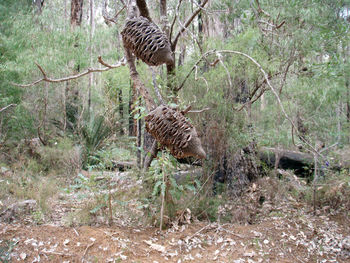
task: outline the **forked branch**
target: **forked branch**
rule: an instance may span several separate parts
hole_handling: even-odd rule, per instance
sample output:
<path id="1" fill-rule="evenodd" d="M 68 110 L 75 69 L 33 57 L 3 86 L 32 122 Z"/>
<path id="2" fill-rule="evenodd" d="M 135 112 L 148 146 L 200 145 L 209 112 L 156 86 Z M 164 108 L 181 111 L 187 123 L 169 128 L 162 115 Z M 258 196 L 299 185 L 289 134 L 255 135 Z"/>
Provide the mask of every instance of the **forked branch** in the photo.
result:
<path id="1" fill-rule="evenodd" d="M 12 83 L 13 85 L 21 87 L 30 87 L 35 85 L 41 82 L 46 82 L 55 83 L 64 82 L 72 80 L 77 79 L 86 75 L 90 74 L 94 72 L 102 72 L 121 67 L 122 66 L 126 65 L 126 61 L 123 59 L 116 64 L 115 65 L 111 65 L 107 63 L 103 60 L 101 56 L 98 57 L 98 62 L 104 66 L 106 67 L 98 69 L 94 68 L 89 68 L 86 70 L 78 74 L 65 77 L 56 79 L 48 77 L 46 73 L 43 68 L 39 64 L 35 62 L 36 65 L 41 72 L 43 76 L 43 77 L 31 83 L 27 84 L 20 84 Z"/>
<path id="2" fill-rule="evenodd" d="M 110 22 L 115 23 L 116 23 L 117 19 L 120 14 L 126 7 L 125 1 L 121 0 L 123 7 L 118 11 L 116 13 L 113 17 L 109 17 L 107 10 L 107 0 L 104 0 L 102 11 L 102 15 L 105 20 L 105 22 L 109 25 Z"/>
<path id="3" fill-rule="evenodd" d="M 197 15 L 201 12 L 204 7 L 208 2 L 208 0 L 204 0 L 202 4 L 199 7 L 199 8 L 194 11 L 192 15 L 188 18 L 184 24 L 184 26 L 180 29 L 175 38 L 173 42 L 172 40 L 171 47 L 172 45 L 172 50 L 174 51 L 176 47 L 178 41 L 183 32 L 184 32 L 192 22 Z"/>
<path id="4" fill-rule="evenodd" d="M 218 54 L 216 53 L 225 54 L 235 54 L 243 56 L 247 58 L 257 66 L 261 73 L 262 73 L 267 85 L 270 89 L 276 98 L 279 106 L 283 114 L 292 126 L 294 130 L 298 133 L 299 133 L 296 125 L 289 115 L 287 113 L 283 105 L 278 92 L 275 88 L 271 85 L 269 76 L 258 62 L 253 58 L 247 54 L 244 53 L 239 51 L 229 50 L 222 50 L 218 51 L 214 50 L 211 50 L 202 55 L 202 56 L 195 64 L 187 75 L 182 83 L 177 90 L 181 89 L 183 86 L 186 80 L 200 62 L 202 60 L 206 57 L 211 54 Z M 323 158 L 324 158 L 318 150 L 313 146 L 306 139 L 302 138 L 302 142 L 309 147 L 309 150 L 315 154 Z"/>

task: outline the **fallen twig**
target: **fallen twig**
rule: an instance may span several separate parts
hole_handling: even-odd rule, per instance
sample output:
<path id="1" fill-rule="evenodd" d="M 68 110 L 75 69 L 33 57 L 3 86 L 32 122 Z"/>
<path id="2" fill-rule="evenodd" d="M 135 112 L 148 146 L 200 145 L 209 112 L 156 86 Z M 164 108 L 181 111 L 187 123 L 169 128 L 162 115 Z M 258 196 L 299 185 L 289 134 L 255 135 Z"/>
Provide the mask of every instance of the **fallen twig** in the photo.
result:
<path id="1" fill-rule="evenodd" d="M 16 104 L 10 104 L 0 109 L 0 113 L 1 113 L 11 107 L 14 107 L 18 105 Z"/>
<path id="2" fill-rule="evenodd" d="M 79 236 L 79 234 L 75 228 L 73 228 L 74 231 L 77 236 Z"/>
<path id="3" fill-rule="evenodd" d="M 74 254 L 59 252 L 52 251 L 48 251 L 45 249 L 44 249 L 38 254 L 49 254 L 53 255 L 66 256 L 74 256 Z"/>
<path id="4" fill-rule="evenodd" d="M 87 246 L 83 254 L 81 262 L 84 262 L 84 258 L 89 248 L 93 246 L 95 243 L 95 241 L 93 242 L 88 245 Z"/>

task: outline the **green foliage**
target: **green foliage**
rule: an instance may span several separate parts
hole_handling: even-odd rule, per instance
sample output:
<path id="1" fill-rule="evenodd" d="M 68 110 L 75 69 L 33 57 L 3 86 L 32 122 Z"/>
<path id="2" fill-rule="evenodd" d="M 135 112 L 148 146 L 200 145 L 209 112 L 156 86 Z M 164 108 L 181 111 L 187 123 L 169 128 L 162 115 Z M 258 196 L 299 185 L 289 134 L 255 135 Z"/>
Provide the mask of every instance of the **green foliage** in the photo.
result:
<path id="1" fill-rule="evenodd" d="M 111 215 L 113 212 L 108 210 L 112 208 L 112 194 L 109 190 L 115 186 L 115 183 L 111 181 L 109 175 L 101 173 L 103 177 L 104 176 L 103 180 L 97 180 L 97 173 L 90 173 L 90 176 L 86 176 L 80 173 L 79 173 L 74 180 L 74 184 L 72 184 L 69 188 L 65 188 L 65 191 L 69 193 L 79 189 L 78 199 L 84 199 L 88 198 L 91 193 L 93 196 L 93 200 L 88 202 L 75 216 L 80 216 L 79 223 L 92 223 L 93 217 L 97 215 L 97 214 L 101 214 L 106 217 Z"/>
<path id="2" fill-rule="evenodd" d="M 51 172 L 55 171 L 57 173 L 68 176 L 74 175 L 78 171 L 79 171 L 82 165 L 82 156 L 81 150 L 79 146 L 75 146 L 73 142 L 70 138 L 64 137 L 66 138 L 56 138 L 56 140 L 52 140 L 51 144 L 47 146 L 41 146 L 39 150 L 40 157 L 41 171 L 47 172 Z"/>
<path id="3" fill-rule="evenodd" d="M 0 258 L 1 262 L 6 263 L 11 262 L 11 254 L 14 248 L 18 243 L 18 241 L 14 241 L 4 240 L 3 241 L 0 245 Z"/>
<path id="4" fill-rule="evenodd" d="M 108 138 L 111 136 L 112 132 L 111 128 L 106 124 L 104 116 L 95 116 L 97 117 L 91 118 L 89 122 L 84 123 L 84 125 L 81 129 L 81 133 L 83 141 L 84 149 L 84 155 L 85 157 L 82 165 L 86 168 L 89 164 L 91 165 L 96 164 L 99 158 L 96 158 L 97 151 L 103 148 Z"/>
<path id="5" fill-rule="evenodd" d="M 153 161 L 145 179 L 144 180 L 148 190 L 144 193 L 145 195 L 141 200 L 143 203 L 142 207 L 150 210 L 151 214 L 159 214 L 160 212 L 163 195 L 165 198 L 165 206 L 167 213 L 166 215 L 172 220 L 177 210 L 185 208 L 183 207 L 188 205 L 188 199 L 197 193 L 201 186 L 201 183 L 196 179 L 190 179 L 186 180 L 176 173 L 177 160 L 169 155 L 164 153 Z M 170 197 L 169 199 L 168 193 Z"/>

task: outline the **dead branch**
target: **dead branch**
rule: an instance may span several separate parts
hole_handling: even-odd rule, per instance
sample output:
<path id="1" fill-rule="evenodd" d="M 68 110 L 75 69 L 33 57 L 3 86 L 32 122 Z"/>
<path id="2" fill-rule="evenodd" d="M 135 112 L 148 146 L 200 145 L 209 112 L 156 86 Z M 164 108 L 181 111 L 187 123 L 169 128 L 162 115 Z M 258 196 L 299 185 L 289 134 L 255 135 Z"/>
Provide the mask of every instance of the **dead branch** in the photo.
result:
<path id="1" fill-rule="evenodd" d="M 197 110 L 190 110 L 186 113 L 200 113 L 210 110 L 210 108 L 203 108 L 205 109 Z"/>
<path id="2" fill-rule="evenodd" d="M 293 121 L 286 112 L 279 95 L 277 91 L 275 89 L 271 84 L 269 80 L 268 75 L 259 63 L 254 59 L 250 56 L 242 52 L 237 51 L 225 50 L 221 50 L 220 53 L 229 53 L 241 55 L 247 58 L 253 62 L 259 69 L 263 75 L 269 88 L 270 88 L 272 92 L 275 96 L 282 112 L 285 117 L 290 123 L 299 134 L 297 127 Z M 314 147 L 304 138 L 300 139 L 309 147 L 312 152 L 321 157 L 324 158 L 315 147 Z"/>
<path id="3" fill-rule="evenodd" d="M 194 34 L 191 30 L 187 30 L 189 29 L 184 25 L 182 23 L 179 18 L 178 21 L 179 25 L 180 23 L 180 28 L 183 28 L 184 30 L 185 31 L 191 35 L 192 39 L 194 39 L 194 40 L 198 46 L 201 54 L 203 54 L 203 49 L 201 44 L 198 38 Z M 177 17 L 179 17 L 179 14 L 176 14 Z M 178 9 L 177 12 L 179 11 Z M 209 65 L 209 62 L 208 63 Z"/>
<path id="4" fill-rule="evenodd" d="M 187 114 L 190 110 L 192 107 L 190 104 L 186 109 L 181 111 L 183 115 Z"/>
<path id="5" fill-rule="evenodd" d="M 185 30 L 192 22 L 195 17 L 200 13 L 202 9 L 208 2 L 208 0 L 204 0 L 203 2 L 198 9 L 194 11 L 192 15 L 188 18 L 184 25 L 185 26 L 181 28 L 177 34 L 173 42 L 171 44 L 173 52 L 174 51 L 176 47 L 177 43 L 179 39 L 179 38 Z"/>
<path id="6" fill-rule="evenodd" d="M 48 251 L 45 249 L 39 252 L 41 253 L 38 254 L 48 254 L 62 256 L 68 256 L 66 257 L 71 256 L 69 257 L 74 256 L 75 256 L 74 254 L 59 252 L 52 251 Z"/>
<path id="7" fill-rule="evenodd" d="M 64 82 L 72 80 L 77 79 L 86 75 L 90 74 L 94 72 L 102 72 L 107 71 L 111 69 L 118 68 L 122 66 L 125 66 L 126 63 L 124 59 L 114 65 L 110 65 L 103 61 L 101 57 L 100 55 L 98 58 L 99 63 L 107 67 L 98 69 L 93 68 L 89 68 L 81 73 L 74 75 L 66 77 L 55 79 L 48 77 L 46 73 L 42 67 L 37 63 L 35 62 L 38 68 L 41 72 L 43 76 L 42 78 L 28 84 L 21 84 L 13 83 L 11 84 L 20 87 L 30 87 L 44 81 L 45 82 L 55 83 Z"/>
<path id="8" fill-rule="evenodd" d="M 256 10 L 260 13 L 262 13 L 269 17 L 271 17 L 271 15 L 269 14 L 261 8 L 259 1 L 260 0 L 255 0 L 255 2 L 256 2 L 258 6 L 258 10 Z"/>
<path id="9" fill-rule="evenodd" d="M 11 107 L 15 107 L 18 105 L 16 104 L 10 104 L 0 109 L 0 113 L 1 113 Z"/>
<path id="10" fill-rule="evenodd" d="M 209 86 L 207 80 L 203 77 L 198 77 L 198 66 L 196 66 L 195 69 L 195 81 L 199 81 L 197 80 L 201 79 L 205 82 L 207 89 L 207 93 L 209 90 Z"/>
<path id="11" fill-rule="evenodd" d="M 126 7 L 126 5 L 123 0 L 121 0 L 123 7 L 118 11 L 116 13 L 113 17 L 109 17 L 107 10 L 107 2 L 108 1 L 104 0 L 102 11 L 102 15 L 105 20 L 105 21 L 109 26 L 109 22 L 116 23 L 117 21 L 117 19 L 120 14 Z"/>
<path id="12" fill-rule="evenodd" d="M 216 55 L 219 60 L 220 64 L 222 65 L 225 70 L 228 77 L 229 85 L 231 89 L 233 85 L 232 84 L 231 76 L 229 71 L 224 63 L 222 59 L 222 55 L 218 52 L 217 51 Z"/>
<path id="13" fill-rule="evenodd" d="M 210 51 L 209 51 L 203 54 L 197 61 L 185 77 L 181 84 L 176 89 L 176 91 L 178 91 L 182 88 L 189 77 L 196 68 L 200 62 L 205 58 L 203 57 L 206 57 L 211 54 L 215 52 L 212 50 Z"/>
<path id="14" fill-rule="evenodd" d="M 182 1 L 183 0 L 179 0 L 178 4 L 176 8 L 174 18 L 171 25 L 170 29 L 169 38 L 170 43 L 172 39 L 172 37 L 173 29 L 176 21 Z"/>
<path id="15" fill-rule="evenodd" d="M 263 89 L 260 89 L 260 93 L 252 100 L 251 99 L 242 105 L 240 108 L 234 110 L 239 111 L 240 111 L 244 109 L 245 107 L 254 103 L 255 102 L 265 93 L 266 89 L 265 88 L 261 88 Z"/>
<path id="16" fill-rule="evenodd" d="M 155 92 L 159 101 L 161 104 L 165 104 L 164 100 L 163 99 L 157 84 L 156 79 L 156 74 L 155 70 L 151 67 L 149 67 L 150 70 L 152 74 L 152 80 Z"/>
<path id="17" fill-rule="evenodd" d="M 279 95 L 281 95 L 283 87 L 284 86 L 286 82 L 286 78 L 289 71 L 290 67 L 293 63 L 295 61 L 294 56 L 295 52 L 295 48 L 293 48 L 290 55 L 290 59 L 288 61 L 288 65 L 287 63 L 286 69 L 283 76 L 279 90 Z"/>
<path id="18" fill-rule="evenodd" d="M 178 90 L 182 88 L 184 84 L 184 83 L 188 78 L 195 68 L 200 62 L 205 57 L 211 54 L 223 53 L 230 54 L 234 54 L 243 56 L 247 58 L 256 65 L 262 74 L 266 82 L 266 83 L 276 98 L 282 112 L 285 117 L 289 122 L 297 133 L 299 134 L 297 127 L 294 122 L 289 116 L 285 110 L 279 95 L 275 88 L 271 85 L 269 78 L 269 76 L 258 62 L 253 58 L 247 54 L 239 51 L 229 50 L 222 50 L 218 51 L 214 50 L 211 50 L 202 55 L 202 56 L 195 64 L 187 75 L 182 83 L 177 89 Z M 323 158 L 324 158 L 317 149 L 310 144 L 306 139 L 301 137 L 302 142 L 309 147 L 309 151 L 314 153 Z"/>
<path id="19" fill-rule="evenodd" d="M 88 245 L 87 246 L 83 254 L 81 262 L 82 261 L 83 263 L 84 259 L 84 258 L 89 248 L 93 246 L 95 243 L 95 241 L 94 241 Z"/>

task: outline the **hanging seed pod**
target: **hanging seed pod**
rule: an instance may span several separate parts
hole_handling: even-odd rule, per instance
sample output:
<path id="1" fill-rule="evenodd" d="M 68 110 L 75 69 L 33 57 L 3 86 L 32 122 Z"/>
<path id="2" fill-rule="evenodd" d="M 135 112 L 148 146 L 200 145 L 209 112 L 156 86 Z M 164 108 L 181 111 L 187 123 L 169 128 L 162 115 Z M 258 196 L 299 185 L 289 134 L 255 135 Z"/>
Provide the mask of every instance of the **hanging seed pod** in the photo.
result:
<path id="1" fill-rule="evenodd" d="M 179 111 L 163 105 L 153 110 L 145 117 L 146 125 L 146 130 L 160 143 L 168 148 L 173 156 L 180 159 L 191 156 L 201 158 L 205 158 L 206 154 L 201 146 L 201 142 L 193 125 L 187 121 L 184 115 Z"/>
<path id="2" fill-rule="evenodd" d="M 140 59 L 147 64 L 151 66 L 156 66 L 160 65 L 164 63 L 168 64 L 172 64 L 174 63 L 172 55 L 170 43 L 168 39 L 164 33 L 159 29 L 157 25 L 151 22 L 147 18 L 141 17 L 136 18 L 128 19 L 122 32 L 121 31 L 124 47 L 129 49 L 133 52 L 136 57 Z"/>

